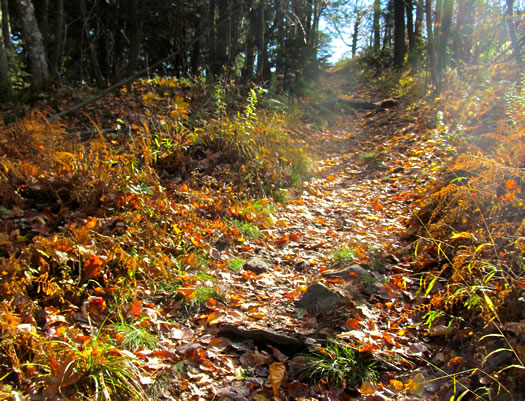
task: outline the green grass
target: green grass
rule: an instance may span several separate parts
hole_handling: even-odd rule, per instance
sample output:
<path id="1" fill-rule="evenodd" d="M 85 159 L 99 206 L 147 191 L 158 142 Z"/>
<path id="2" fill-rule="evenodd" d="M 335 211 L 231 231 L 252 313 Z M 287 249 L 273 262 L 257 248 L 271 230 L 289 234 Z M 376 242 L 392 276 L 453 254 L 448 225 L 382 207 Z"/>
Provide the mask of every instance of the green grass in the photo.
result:
<path id="1" fill-rule="evenodd" d="M 86 399 L 101 401 L 124 400 L 149 400 L 140 383 L 140 377 L 148 375 L 141 366 L 139 360 L 135 360 L 119 352 L 114 341 L 108 337 L 104 338 L 99 338 L 99 334 L 85 341 L 80 345 L 72 340 L 62 341 L 50 341 L 45 344 L 48 352 L 49 363 L 48 368 L 49 374 L 41 378 L 46 387 L 46 391 L 50 394 L 58 396 L 68 387 L 84 394 Z"/>
<path id="2" fill-rule="evenodd" d="M 201 286 L 196 288 L 194 297 L 192 301 L 196 303 L 201 305 L 206 303 L 208 300 L 216 295 L 216 290 L 212 288 L 204 286 Z"/>
<path id="3" fill-rule="evenodd" d="M 313 353 L 304 355 L 305 363 L 299 375 L 300 380 L 305 379 L 313 383 L 326 382 L 331 386 L 358 387 L 365 381 L 375 382 L 379 376 L 379 364 L 369 352 L 360 352 L 356 349 L 336 340 L 330 340 L 325 347 L 320 348 Z"/>
<path id="4" fill-rule="evenodd" d="M 235 258 L 230 261 L 229 260 L 228 269 L 229 269 L 234 272 L 239 272 L 242 268 L 246 261 L 245 259 L 241 258 Z"/>
<path id="5" fill-rule="evenodd" d="M 376 169 L 383 168 L 384 166 L 383 162 L 379 159 L 383 156 L 381 153 L 374 153 L 366 152 L 368 153 L 361 154 L 360 158 L 369 168 Z"/>
<path id="6" fill-rule="evenodd" d="M 241 232 L 244 238 L 249 239 L 259 239 L 262 235 L 259 228 L 256 224 L 250 222 L 246 222 L 236 219 L 230 221 L 231 225 Z"/>
<path id="7" fill-rule="evenodd" d="M 158 340 L 157 336 L 154 335 L 149 331 L 147 326 L 140 326 L 138 327 L 129 323 L 123 322 L 114 326 L 119 334 L 123 335 L 121 342 L 122 347 L 130 351 L 134 352 L 138 350 L 139 348 L 144 347 L 148 349 L 152 349 L 155 348 Z"/>
<path id="8" fill-rule="evenodd" d="M 350 248 L 342 248 L 333 253 L 333 258 L 335 263 L 338 264 L 348 264 L 353 262 L 358 256 L 357 252 Z"/>

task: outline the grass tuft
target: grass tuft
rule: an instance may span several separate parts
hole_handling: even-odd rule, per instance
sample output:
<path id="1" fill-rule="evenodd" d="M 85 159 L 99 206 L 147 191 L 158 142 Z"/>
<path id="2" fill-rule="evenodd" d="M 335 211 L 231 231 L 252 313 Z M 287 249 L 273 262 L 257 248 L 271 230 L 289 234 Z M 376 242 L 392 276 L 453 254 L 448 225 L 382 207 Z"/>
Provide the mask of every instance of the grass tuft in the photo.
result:
<path id="1" fill-rule="evenodd" d="M 299 375 L 300 380 L 306 379 L 314 383 L 325 382 L 331 386 L 358 387 L 365 381 L 375 382 L 379 376 L 379 364 L 369 352 L 362 352 L 339 341 L 330 339 L 326 346 L 318 349 L 313 353 L 304 355 L 305 359 L 305 364 Z"/>

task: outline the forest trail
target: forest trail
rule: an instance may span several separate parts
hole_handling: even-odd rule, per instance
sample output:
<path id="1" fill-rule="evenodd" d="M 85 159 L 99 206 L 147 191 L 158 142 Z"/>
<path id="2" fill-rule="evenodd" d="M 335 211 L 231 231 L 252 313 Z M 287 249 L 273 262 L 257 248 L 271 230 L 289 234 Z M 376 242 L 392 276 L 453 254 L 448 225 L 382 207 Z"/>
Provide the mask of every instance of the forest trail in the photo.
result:
<path id="1" fill-rule="evenodd" d="M 336 125 L 320 130 L 309 127 L 303 136 L 311 154 L 315 156 L 316 174 L 299 192 L 273 211 L 273 225 L 262 231 L 262 238 L 247 241 L 237 247 L 236 253 L 246 259 L 257 257 L 268 263 L 252 259 L 240 273 L 221 272 L 216 276 L 233 295 L 227 305 L 217 304 L 202 333 L 229 337 L 238 353 L 229 353 L 230 364 L 242 367 L 249 378 L 239 381 L 217 376 L 210 385 L 215 396 L 236 400 L 266 399 L 279 400 L 347 400 L 353 392 L 348 389 L 319 386 L 310 387 L 292 379 L 301 370 L 302 356 L 296 356 L 297 345 L 292 338 L 313 349 L 331 339 L 338 339 L 379 356 L 386 371 L 376 386 L 366 382 L 361 388 L 361 393 L 377 395 L 381 399 L 425 400 L 418 357 L 425 348 L 418 337 L 419 331 L 411 319 L 413 298 L 419 284 L 409 279 L 409 259 L 400 258 L 406 245 L 400 238 L 409 216 L 408 206 L 419 197 L 438 172 L 440 145 L 428 137 L 426 127 L 411 116 L 405 101 L 401 99 L 395 108 L 369 112 L 358 112 L 343 116 Z M 268 371 L 272 365 L 285 366 L 285 379 Z M 327 293 L 305 295 L 308 288 L 318 288 L 319 282 L 325 286 Z M 342 298 L 327 306 L 325 301 L 334 295 Z"/>
<path id="2" fill-rule="evenodd" d="M 148 81 L 89 105 L 109 129 L 76 139 L 64 129 L 85 129 L 83 116 L 72 116 L 64 124 L 42 121 L 38 112 L 7 128 L 0 145 L 9 162 L 3 171 L 19 173 L 3 178 L 0 291 L 7 301 L 2 303 L 0 330 L 14 341 L 12 346 L 0 349 L 1 398 L 16 393 L 43 400 L 72 399 L 80 387 L 88 399 L 115 398 L 101 393 L 100 380 L 116 380 L 124 399 L 258 401 L 337 401 L 450 400 L 455 391 L 472 391 L 452 384 L 466 366 L 475 366 L 482 346 L 470 340 L 480 316 L 468 316 L 449 328 L 449 318 L 432 309 L 447 289 L 434 243 L 423 239 L 414 257 L 414 209 L 433 189 L 454 153 L 447 141 L 447 128 L 432 121 L 438 109 L 419 98 L 399 95 L 385 103 L 389 96 L 363 86 L 350 86 L 345 77 L 329 72 L 312 96 L 297 100 L 299 107 L 287 116 L 256 108 L 255 90 L 251 91 L 247 103 L 230 115 L 204 109 L 206 105 L 225 106 L 227 98 L 175 80 Z M 513 178 L 504 182 L 508 197 L 497 200 L 502 209 L 520 193 Z M 503 353 L 487 365 L 493 373 L 510 358 Z M 472 238 L 463 228 L 452 228 L 451 240 Z M 329 367 L 342 352 L 337 368 L 314 368 L 315 361 Z M 476 385 L 487 378 L 469 375 L 464 382 Z M 509 330 L 519 328 L 519 317 L 509 316 Z M 302 183 L 309 161 L 311 157 L 313 173 Z M 452 199 L 451 205 L 469 205 Z M 494 340 L 492 350 L 503 346 Z"/>

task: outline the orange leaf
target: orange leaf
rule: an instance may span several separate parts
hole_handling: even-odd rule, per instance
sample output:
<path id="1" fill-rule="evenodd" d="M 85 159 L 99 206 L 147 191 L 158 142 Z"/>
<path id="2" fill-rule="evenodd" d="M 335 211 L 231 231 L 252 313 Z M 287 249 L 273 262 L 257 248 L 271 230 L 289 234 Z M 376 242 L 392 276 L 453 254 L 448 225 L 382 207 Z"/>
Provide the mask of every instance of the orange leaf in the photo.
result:
<path id="1" fill-rule="evenodd" d="M 89 217 L 85 226 L 89 229 L 93 229 L 96 225 L 97 221 L 97 218 L 95 217 Z"/>
<path id="2" fill-rule="evenodd" d="M 346 320 L 345 324 L 348 328 L 353 329 L 359 329 L 359 322 L 361 319 L 360 317 L 356 317 L 356 318 Z"/>
<path id="3" fill-rule="evenodd" d="M 404 386 L 404 384 L 400 381 L 393 379 L 391 379 L 390 381 L 390 385 L 392 388 L 393 386 L 395 390 L 399 391 L 403 390 Z"/>
<path id="4" fill-rule="evenodd" d="M 508 190 L 512 190 L 518 187 L 517 186 L 516 182 L 512 179 L 510 179 L 506 181 L 506 189 Z"/>
<path id="5" fill-rule="evenodd" d="M 274 242 L 274 245 L 281 246 L 289 243 L 290 239 L 288 235 L 285 234 L 284 236 Z"/>
<path id="6" fill-rule="evenodd" d="M 375 386 L 371 382 L 367 381 L 364 381 L 359 390 L 363 395 L 369 395 L 375 393 L 377 390 Z"/>
<path id="7" fill-rule="evenodd" d="M 395 343 L 393 339 L 389 334 L 385 333 L 383 333 L 383 338 L 387 343 L 391 345 L 395 345 Z"/>
<path id="8" fill-rule="evenodd" d="M 374 345 L 366 345 L 360 348 L 359 347 L 359 352 L 369 352 L 374 351 L 379 349 L 380 348 Z"/>
<path id="9" fill-rule="evenodd" d="M 155 350 L 150 354 L 154 357 L 156 357 L 162 359 L 166 361 L 178 361 L 180 358 L 174 353 L 170 351 L 166 350 Z"/>
<path id="10" fill-rule="evenodd" d="M 284 364 L 280 362 L 270 364 L 269 369 L 269 379 L 271 383 L 274 395 L 277 396 L 279 392 L 280 387 L 286 371 L 286 368 Z"/>
<path id="11" fill-rule="evenodd" d="M 374 210 L 379 211 L 380 211 L 384 208 L 382 206 L 376 198 L 373 203 L 373 206 Z"/>
<path id="12" fill-rule="evenodd" d="M 463 364 L 464 360 L 464 358 L 459 356 L 457 357 L 455 357 L 448 361 L 448 365 L 451 366 L 453 366 Z"/>
<path id="13" fill-rule="evenodd" d="M 202 242 L 201 244 L 202 236 L 198 234 L 194 234 L 196 235 L 191 238 L 191 242 L 192 242 L 194 246 L 198 247 L 202 247 L 203 246 Z"/>
<path id="14" fill-rule="evenodd" d="M 134 301 L 130 308 L 129 312 L 130 316 L 134 319 L 137 319 L 140 315 L 142 311 L 142 301 L 140 300 Z"/>
<path id="15" fill-rule="evenodd" d="M 196 261 L 195 257 L 193 253 L 190 253 L 186 258 L 185 263 L 187 263 L 189 265 L 195 265 Z"/>
<path id="16" fill-rule="evenodd" d="M 189 300 L 193 299 L 195 295 L 195 288 L 182 288 L 182 287 L 177 289 L 177 292 L 183 295 Z"/>
<path id="17" fill-rule="evenodd" d="M 99 256 L 93 255 L 88 257 L 88 258 L 84 264 L 82 269 L 83 271 L 83 276 L 84 280 L 89 280 L 89 279 L 97 277 L 99 275 L 103 262 L 102 260 Z"/>
<path id="18" fill-rule="evenodd" d="M 298 242 L 300 239 L 299 235 L 295 233 L 293 233 L 289 235 L 289 239 L 292 241 Z"/>

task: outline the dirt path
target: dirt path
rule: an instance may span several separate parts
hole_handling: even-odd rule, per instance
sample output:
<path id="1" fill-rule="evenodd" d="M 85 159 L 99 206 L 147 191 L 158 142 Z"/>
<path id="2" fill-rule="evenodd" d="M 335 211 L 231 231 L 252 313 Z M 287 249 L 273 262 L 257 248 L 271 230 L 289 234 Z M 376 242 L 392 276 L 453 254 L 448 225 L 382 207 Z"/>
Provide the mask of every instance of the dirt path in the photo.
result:
<path id="1" fill-rule="evenodd" d="M 316 160 L 317 176 L 305 184 L 303 191 L 274 212 L 274 225 L 263 231 L 264 238 L 245 242 L 234 251 L 246 259 L 257 256 L 269 263 L 262 271 L 218 272 L 214 275 L 227 294 L 228 303 L 213 305 L 211 314 L 202 316 L 195 334 L 202 339 L 196 347 L 206 349 L 206 357 L 213 365 L 198 381 L 185 379 L 187 389 L 178 393 L 200 400 L 208 399 L 210 393 L 219 399 L 248 400 L 347 400 L 348 389 L 332 389 L 327 386 L 309 386 L 293 380 L 301 361 L 295 353 L 323 344 L 328 338 L 339 338 L 352 345 L 373 350 L 388 369 L 377 386 L 363 389 L 364 393 L 380 395 L 382 399 L 421 399 L 424 390 L 419 383 L 417 354 L 423 351 L 408 313 L 417 286 L 407 276 L 409 264 L 395 255 L 405 244 L 399 239 L 408 215 L 408 206 L 437 174 L 439 144 L 429 139 L 422 124 L 415 123 L 408 114 L 403 101 L 396 108 L 347 117 L 335 127 L 322 131 L 310 130 L 306 136 Z M 320 283 L 346 299 L 331 310 L 320 313 L 297 308 L 296 303 L 313 283 Z M 285 377 L 272 389 L 269 370 L 272 365 L 285 367 Z M 366 278 L 355 273 L 337 276 L 337 272 L 356 263 L 366 270 Z M 239 375 L 224 374 L 233 370 Z M 194 361 L 201 366 L 202 357 Z"/>

